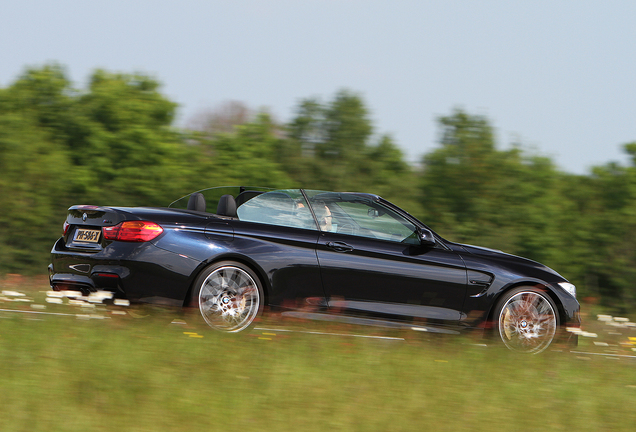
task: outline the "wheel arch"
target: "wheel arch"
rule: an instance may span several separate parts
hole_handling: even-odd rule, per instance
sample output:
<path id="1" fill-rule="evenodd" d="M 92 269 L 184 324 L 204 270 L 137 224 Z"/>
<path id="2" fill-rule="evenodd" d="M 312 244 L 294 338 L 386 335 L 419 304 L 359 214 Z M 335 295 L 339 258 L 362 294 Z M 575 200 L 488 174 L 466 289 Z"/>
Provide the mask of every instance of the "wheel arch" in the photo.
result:
<path id="1" fill-rule="evenodd" d="M 509 292 L 517 288 L 525 286 L 535 288 L 544 291 L 547 296 L 551 299 L 557 309 L 559 321 L 559 326 L 567 321 L 566 312 L 559 298 L 547 283 L 529 280 L 522 280 L 520 281 L 516 281 L 498 292 L 491 303 L 487 318 L 487 323 L 494 323 L 494 314 L 501 299 L 504 296 Z"/>
<path id="2" fill-rule="evenodd" d="M 188 306 L 188 302 L 191 296 L 196 281 L 199 275 L 207 268 L 219 262 L 226 261 L 233 261 L 244 265 L 251 269 L 259 278 L 263 286 L 264 300 L 263 306 L 267 306 L 269 303 L 269 293 L 271 289 L 269 278 L 267 276 L 265 271 L 253 260 L 245 255 L 235 254 L 226 254 L 214 257 L 214 259 L 204 261 L 191 276 L 191 280 L 187 291 L 183 301 L 183 307 Z"/>

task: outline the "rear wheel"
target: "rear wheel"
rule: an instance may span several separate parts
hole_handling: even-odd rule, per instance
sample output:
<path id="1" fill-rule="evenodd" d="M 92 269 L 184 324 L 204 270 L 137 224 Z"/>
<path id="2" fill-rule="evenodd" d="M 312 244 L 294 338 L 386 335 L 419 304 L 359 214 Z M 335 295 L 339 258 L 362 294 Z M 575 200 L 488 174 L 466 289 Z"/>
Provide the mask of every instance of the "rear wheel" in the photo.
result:
<path id="1" fill-rule="evenodd" d="M 200 315 L 207 325 L 215 329 L 227 332 L 238 332 L 248 328 L 261 311 L 263 306 L 264 296 L 262 285 L 257 275 L 249 268 L 240 263 L 231 261 L 217 263 L 205 269 L 197 279 L 193 288 L 190 305 L 197 308 Z"/>
<path id="2" fill-rule="evenodd" d="M 525 353 L 536 354 L 545 350 L 554 340 L 559 323 L 555 305 L 551 299 L 542 291 L 532 287 L 519 287 L 506 294 L 499 302 L 494 315 L 497 320 L 497 332 L 506 347 L 514 351 Z"/>

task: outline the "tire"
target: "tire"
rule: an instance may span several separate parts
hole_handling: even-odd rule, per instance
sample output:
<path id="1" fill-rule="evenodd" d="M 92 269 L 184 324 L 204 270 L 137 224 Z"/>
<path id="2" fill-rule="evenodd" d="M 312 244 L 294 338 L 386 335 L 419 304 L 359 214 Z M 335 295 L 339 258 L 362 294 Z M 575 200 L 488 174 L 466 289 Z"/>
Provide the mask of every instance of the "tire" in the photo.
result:
<path id="1" fill-rule="evenodd" d="M 194 284 L 189 304 L 198 310 L 198 314 L 209 327 L 225 332 L 239 332 L 248 328 L 263 309 L 264 293 L 260 279 L 250 268 L 240 263 L 231 261 L 224 261 L 209 266 L 198 276 Z"/>
<path id="2" fill-rule="evenodd" d="M 495 331 L 505 346 L 512 351 L 530 354 L 537 354 L 547 349 L 556 337 L 559 321 L 556 305 L 545 292 L 533 287 L 518 287 L 505 294 L 499 302 L 495 310 Z"/>

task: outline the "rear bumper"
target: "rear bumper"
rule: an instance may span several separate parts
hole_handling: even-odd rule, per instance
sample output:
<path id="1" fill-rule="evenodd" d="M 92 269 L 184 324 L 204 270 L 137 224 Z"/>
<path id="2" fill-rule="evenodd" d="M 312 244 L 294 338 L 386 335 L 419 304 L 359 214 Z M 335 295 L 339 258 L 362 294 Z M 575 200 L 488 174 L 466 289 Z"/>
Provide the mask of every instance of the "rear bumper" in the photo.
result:
<path id="1" fill-rule="evenodd" d="M 182 306 L 193 276 L 201 263 L 188 257 L 161 249 L 148 242 L 140 243 L 113 242 L 102 250 L 97 252 L 86 252 L 68 249 L 62 238 L 55 243 L 51 252 L 51 263 L 49 267 L 49 280 L 53 290 L 76 290 L 86 294 L 100 290 L 113 292 L 115 297 L 139 303 L 151 303 L 175 306 Z"/>
<path id="2" fill-rule="evenodd" d="M 69 273 L 52 273 L 52 264 L 49 267 L 49 280 L 52 291 L 63 291 L 67 290 L 80 291 L 83 295 L 87 295 L 93 292 L 100 291 L 108 291 L 113 292 L 115 298 L 127 298 L 126 294 L 121 285 L 119 276 L 113 273 L 105 274 L 80 275 Z"/>

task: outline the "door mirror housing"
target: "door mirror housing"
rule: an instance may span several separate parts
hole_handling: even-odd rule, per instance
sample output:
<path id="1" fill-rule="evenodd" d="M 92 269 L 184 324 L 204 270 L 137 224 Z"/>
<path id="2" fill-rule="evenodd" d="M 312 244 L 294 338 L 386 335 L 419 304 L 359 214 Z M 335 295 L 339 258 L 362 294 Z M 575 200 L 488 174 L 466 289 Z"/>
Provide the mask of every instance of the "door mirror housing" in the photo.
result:
<path id="1" fill-rule="evenodd" d="M 425 228 L 418 228 L 418 235 L 420 243 L 423 246 L 428 246 L 430 247 L 435 245 L 436 243 L 435 237 L 431 231 Z"/>

